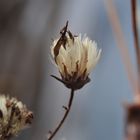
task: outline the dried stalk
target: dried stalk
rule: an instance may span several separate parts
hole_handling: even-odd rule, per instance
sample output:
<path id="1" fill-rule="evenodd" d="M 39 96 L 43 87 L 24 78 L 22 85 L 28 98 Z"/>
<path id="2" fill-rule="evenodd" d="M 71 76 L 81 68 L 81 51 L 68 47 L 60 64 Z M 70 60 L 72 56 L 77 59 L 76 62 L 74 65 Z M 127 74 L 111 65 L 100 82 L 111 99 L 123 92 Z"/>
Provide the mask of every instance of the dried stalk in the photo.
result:
<path id="1" fill-rule="evenodd" d="M 134 38 L 134 45 L 136 56 L 138 73 L 138 83 L 139 81 L 138 85 L 140 85 L 140 54 L 139 43 L 138 36 L 137 21 L 137 4 L 136 6 L 137 2 L 136 0 L 131 0 L 131 7 L 132 19 L 132 23 Z M 140 92 L 139 93 L 140 95 Z"/>
<path id="2" fill-rule="evenodd" d="M 126 140 L 140 140 L 140 104 L 139 100 L 140 102 L 140 97 L 138 96 L 137 96 L 135 101 L 131 104 L 128 105 L 126 109 L 126 114 L 127 112 L 126 117 Z M 131 4 L 132 20 L 132 24 L 134 36 L 134 44 L 136 56 L 137 64 L 138 80 L 138 85 L 140 85 L 140 55 L 139 42 L 138 37 L 137 20 L 137 7 L 136 5 L 137 1 L 135 0 L 131 0 Z M 140 95 L 140 89 L 139 87 L 139 92 L 138 92 Z"/>
<path id="3" fill-rule="evenodd" d="M 115 36 L 116 41 L 118 49 L 119 49 L 123 62 L 127 73 L 128 78 L 130 82 L 130 84 L 132 87 L 134 95 L 137 96 L 139 92 L 138 89 L 138 82 L 135 77 L 134 75 L 134 71 L 133 66 L 131 62 L 131 61 L 128 49 L 128 45 L 123 33 L 117 12 L 112 0 L 108 0 L 108 2 L 105 2 L 106 7 L 108 16 L 113 30 L 113 32 Z"/>
<path id="4" fill-rule="evenodd" d="M 65 108 L 65 113 L 62 119 L 53 132 L 50 131 L 50 133 L 49 131 L 50 135 L 48 139 L 48 140 L 52 140 L 52 139 L 56 134 L 59 130 L 65 121 L 70 111 L 73 100 L 74 96 L 74 91 L 75 90 L 71 89 L 70 98 L 69 99 L 68 106 L 67 107 L 63 106 L 64 110 Z"/>
<path id="5" fill-rule="evenodd" d="M 126 41 L 124 38 L 124 37 L 116 10 L 114 5 L 113 4 L 112 0 L 109 0 L 109 1 L 106 5 L 108 13 L 109 18 L 115 34 L 118 45 L 119 48 L 125 65 L 127 74 L 133 88 L 135 95 L 135 99 L 133 103 L 127 105 L 125 109 L 126 114 L 125 139 L 126 140 L 140 140 L 140 101 L 139 97 L 140 89 L 139 87 L 140 83 L 140 54 L 138 36 L 137 23 L 136 4 L 136 0 L 131 0 L 132 21 L 132 22 L 134 34 L 134 44 L 136 56 L 138 72 L 137 74 L 139 79 L 135 80 L 133 71 L 132 66 L 128 52 Z"/>

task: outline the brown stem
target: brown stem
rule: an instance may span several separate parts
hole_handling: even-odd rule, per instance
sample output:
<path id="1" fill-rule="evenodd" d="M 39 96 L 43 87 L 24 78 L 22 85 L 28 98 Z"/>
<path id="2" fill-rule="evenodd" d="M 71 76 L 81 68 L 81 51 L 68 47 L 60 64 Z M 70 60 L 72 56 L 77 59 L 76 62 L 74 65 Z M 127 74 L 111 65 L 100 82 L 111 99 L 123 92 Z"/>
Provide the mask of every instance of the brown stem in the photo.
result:
<path id="1" fill-rule="evenodd" d="M 113 0 L 110 0 L 106 1 L 104 0 L 106 8 L 108 17 L 109 17 L 110 22 L 112 26 L 112 27 L 115 37 L 117 45 L 118 48 L 122 57 L 122 58 L 124 65 L 125 69 L 126 67 L 126 72 L 129 80 L 130 82 L 131 87 L 132 85 L 134 95 L 138 95 L 138 80 L 136 78 L 136 74 L 135 76 L 134 70 L 133 63 L 132 65 L 131 59 L 128 48 L 127 40 L 125 38 L 122 28 L 119 18 L 118 13 L 117 11 Z"/>
<path id="2" fill-rule="evenodd" d="M 48 140 L 52 140 L 53 136 L 54 137 L 61 127 L 66 119 L 70 111 L 72 103 L 74 96 L 74 91 L 72 88 L 71 91 L 70 98 L 68 103 L 68 107 L 64 107 L 66 111 L 62 119 L 58 125 L 53 132 L 50 132 L 51 135 L 50 136 L 48 139 Z"/>
<path id="3" fill-rule="evenodd" d="M 131 0 L 131 4 L 132 18 L 132 24 L 134 36 L 134 44 L 136 56 L 137 63 L 138 75 L 138 81 L 139 83 L 138 84 L 140 85 L 140 56 L 139 41 L 138 36 L 137 21 L 137 0 Z"/>

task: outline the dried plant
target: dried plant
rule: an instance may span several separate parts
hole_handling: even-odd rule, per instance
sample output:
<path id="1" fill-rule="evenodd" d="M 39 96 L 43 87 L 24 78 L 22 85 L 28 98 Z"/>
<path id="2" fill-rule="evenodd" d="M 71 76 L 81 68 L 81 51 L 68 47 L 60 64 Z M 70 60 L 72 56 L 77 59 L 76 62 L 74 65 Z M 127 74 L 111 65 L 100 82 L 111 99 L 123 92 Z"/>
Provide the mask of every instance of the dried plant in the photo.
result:
<path id="1" fill-rule="evenodd" d="M 59 78 L 53 75 L 51 76 L 53 77 L 64 84 L 67 88 L 71 89 L 71 93 L 69 101 L 68 106 L 63 106 L 66 111 L 62 119 L 54 131 L 50 131 L 49 134 L 48 140 L 51 140 L 55 135 L 58 131 L 64 122 L 70 110 L 72 103 L 74 95 L 74 91 L 80 89 L 86 84 L 90 81 L 89 75 L 91 71 L 96 65 L 100 57 L 101 53 L 101 49 L 98 50 L 97 48 L 97 44 L 86 36 L 85 35 L 82 39 L 81 35 L 79 35 L 77 36 L 72 34 L 71 31 L 68 30 L 68 22 L 67 22 L 65 27 L 60 31 L 60 35 L 61 35 L 59 39 L 54 40 L 53 44 L 51 48 L 52 56 L 55 62 L 61 76 L 61 78 Z"/>
<path id="2" fill-rule="evenodd" d="M 107 4 L 106 2 L 107 13 L 108 11 L 108 16 L 114 32 L 122 57 L 124 61 L 124 64 L 126 68 L 126 71 L 132 87 L 133 88 L 134 98 L 133 102 L 125 104 L 126 119 L 125 130 L 125 139 L 128 140 L 140 140 L 140 52 L 138 36 L 137 17 L 137 0 L 131 0 L 132 21 L 132 25 L 134 36 L 134 45 L 136 57 L 137 65 L 137 69 L 136 78 L 134 71 L 133 66 L 130 60 L 130 56 L 128 52 L 127 44 L 123 34 L 121 26 L 119 20 L 117 12 L 112 0 L 109 0 Z"/>
<path id="3" fill-rule="evenodd" d="M 129 140 L 140 140 L 140 86 L 139 88 L 140 84 L 140 52 L 138 36 L 137 15 L 137 0 L 131 0 L 131 5 L 132 21 L 132 25 L 134 36 L 134 44 L 136 56 L 137 65 L 138 81 L 137 83 L 138 87 L 138 92 L 136 96 L 135 94 L 135 99 L 133 103 L 127 105 L 125 109 L 126 109 L 126 139 Z"/>
<path id="4" fill-rule="evenodd" d="M 10 98 L 9 96 L 1 95 L 0 96 L 0 140 L 9 140 L 13 137 L 17 135 L 21 130 L 25 128 L 31 124 L 33 117 L 33 116 L 32 112 L 28 110 L 24 104 L 20 101 L 19 101 L 15 98 Z"/>

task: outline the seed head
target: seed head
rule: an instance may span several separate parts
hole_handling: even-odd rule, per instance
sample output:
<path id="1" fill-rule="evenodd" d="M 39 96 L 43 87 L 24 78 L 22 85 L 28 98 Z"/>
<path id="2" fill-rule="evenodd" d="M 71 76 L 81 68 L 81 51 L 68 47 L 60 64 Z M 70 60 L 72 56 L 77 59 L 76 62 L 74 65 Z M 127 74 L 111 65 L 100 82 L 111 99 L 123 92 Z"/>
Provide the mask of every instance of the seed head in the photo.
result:
<path id="1" fill-rule="evenodd" d="M 24 104 L 22 104 L 22 102 L 17 100 L 16 98 L 10 98 L 9 96 L 1 95 L 0 96 L 0 139 L 3 140 L 10 138 L 13 136 L 16 136 L 20 131 L 28 126 L 31 122 L 33 118 L 33 116 L 32 112 L 28 110 Z"/>
<path id="2" fill-rule="evenodd" d="M 67 31 L 68 23 L 66 25 L 60 32 L 61 35 L 59 39 L 54 40 L 53 44 L 51 48 L 51 53 L 54 60 L 56 64 L 61 75 L 62 80 L 55 76 L 52 77 L 54 77 L 58 80 L 62 82 L 66 85 L 66 87 L 76 90 L 81 88 L 87 83 L 90 81 L 89 75 L 92 69 L 95 68 L 96 65 L 100 57 L 101 53 L 101 49 L 97 50 L 97 45 L 94 41 L 90 40 L 85 34 L 83 37 L 81 35 L 75 36 L 68 30 Z"/>

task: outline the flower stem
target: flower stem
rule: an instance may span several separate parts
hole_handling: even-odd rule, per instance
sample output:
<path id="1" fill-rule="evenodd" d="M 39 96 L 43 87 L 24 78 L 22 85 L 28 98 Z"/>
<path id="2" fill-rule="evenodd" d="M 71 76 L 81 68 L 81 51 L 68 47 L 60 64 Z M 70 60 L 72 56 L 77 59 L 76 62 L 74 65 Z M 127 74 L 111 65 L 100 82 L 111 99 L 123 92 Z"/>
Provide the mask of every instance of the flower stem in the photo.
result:
<path id="1" fill-rule="evenodd" d="M 132 24 L 134 39 L 134 45 L 136 56 L 137 65 L 138 79 L 138 87 L 140 84 L 140 52 L 138 34 L 137 17 L 138 16 L 137 13 L 137 0 L 131 0 L 131 6 L 132 20 Z M 139 92 L 140 94 L 140 90 L 139 88 Z"/>
<path id="2" fill-rule="evenodd" d="M 128 48 L 128 43 L 126 42 L 128 42 L 125 37 L 122 28 L 118 14 L 118 13 L 113 0 L 110 0 L 106 1 L 104 0 L 106 8 L 108 17 L 109 17 L 110 22 L 114 33 L 118 49 L 119 49 L 122 59 L 122 60 L 124 64 L 124 68 L 125 66 L 126 71 L 130 84 L 132 87 L 134 95 L 137 95 L 138 88 L 137 84 L 138 82 L 135 76 L 133 62 L 132 64 L 131 59 Z"/>
<path id="3" fill-rule="evenodd" d="M 48 140 L 52 140 L 52 139 L 56 134 L 59 130 L 65 121 L 70 111 L 72 103 L 74 96 L 74 91 L 75 90 L 71 89 L 70 98 L 69 99 L 68 106 L 63 108 L 66 110 L 64 115 L 60 122 L 53 132 L 50 133 L 50 138 L 49 136 Z"/>
<path id="4" fill-rule="evenodd" d="M 132 16 L 132 23 L 134 35 L 134 41 L 136 54 L 137 58 L 138 68 L 138 72 L 140 72 L 140 56 L 139 43 L 138 36 L 137 21 L 137 1 L 135 0 L 131 0 L 131 4 Z"/>

